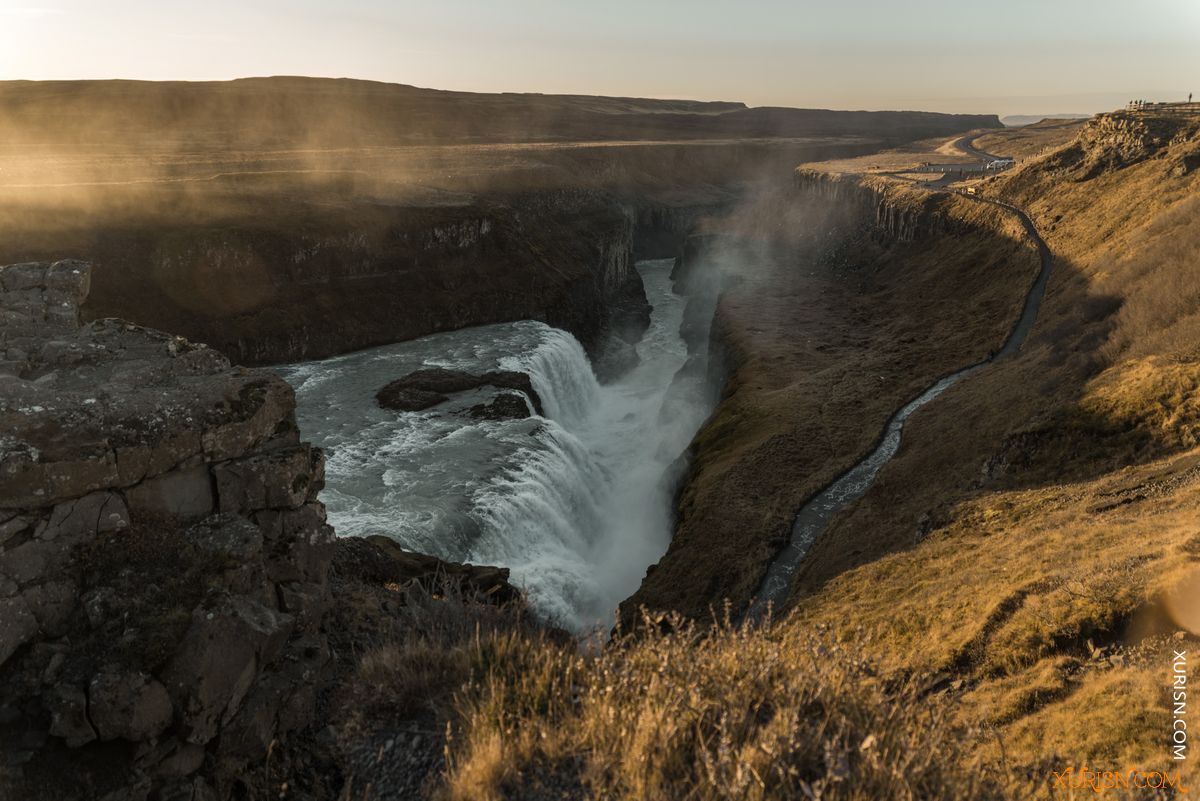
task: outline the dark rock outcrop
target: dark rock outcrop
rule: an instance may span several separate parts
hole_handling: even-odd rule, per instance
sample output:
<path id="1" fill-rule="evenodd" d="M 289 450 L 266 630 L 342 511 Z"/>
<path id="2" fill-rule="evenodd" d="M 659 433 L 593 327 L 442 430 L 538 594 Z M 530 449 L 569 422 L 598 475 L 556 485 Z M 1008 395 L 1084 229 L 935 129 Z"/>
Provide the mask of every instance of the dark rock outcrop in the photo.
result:
<path id="1" fill-rule="evenodd" d="M 491 371 L 478 375 L 464 371 L 433 367 L 420 369 L 387 384 L 376 393 L 376 400 L 381 407 L 401 411 L 419 411 L 447 400 L 449 395 L 490 386 L 495 388 L 516 390 L 528 397 L 538 415 L 543 414 L 541 400 L 528 375 L 517 371 Z"/>
<path id="2" fill-rule="evenodd" d="M 335 548 L 332 568 L 338 576 L 349 576 L 364 582 L 382 585 L 420 585 L 425 592 L 440 593 L 449 588 L 471 595 L 485 598 L 495 603 L 519 602 L 522 596 L 519 590 L 509 583 L 509 570 L 505 568 L 446 562 L 431 556 L 404 550 L 394 541 L 382 535 L 373 535 L 364 538 L 354 537 L 339 538 Z"/>
<path id="3" fill-rule="evenodd" d="M 1029 177 L 1047 172 L 1061 172 L 1074 181 L 1087 181 L 1106 173 L 1122 169 L 1147 160 L 1170 155 L 1174 145 L 1186 145 L 1170 173 L 1174 177 L 1182 177 L 1197 166 L 1195 154 L 1187 151 L 1187 143 L 1195 140 L 1200 128 L 1194 115 L 1165 108 L 1151 111 L 1118 111 L 1097 115 L 1087 122 L 1073 141 L 1039 160 L 1036 171 L 1026 173 Z"/>
<path id="4" fill-rule="evenodd" d="M 530 416 L 530 406 L 524 397 L 515 393 L 502 393 L 489 403 L 476 405 L 467 410 L 467 414 L 475 419 L 495 420 L 522 419 Z"/>
<path id="5" fill-rule="evenodd" d="M 404 551 L 382 537 L 338 546 L 317 495 L 324 485 L 323 453 L 298 439 L 292 389 L 273 373 L 235 367 L 211 348 L 114 319 L 79 324 L 78 305 L 88 292 L 90 265 L 67 261 L 0 268 L 0 797 L 30 799 L 278 797 L 280 785 L 303 774 L 312 792 L 295 789 L 294 797 L 337 797 L 344 756 L 318 734 L 329 726 L 329 683 L 352 674 L 361 632 L 345 632 L 327 620 L 356 599 L 339 599 L 331 592 L 331 563 L 343 587 L 374 582 L 387 600 L 402 603 L 404 586 L 417 585 L 430 594 L 451 589 L 484 604 L 521 602 L 504 569 L 452 564 Z M 488 380 L 521 385 L 528 377 L 496 374 Z"/>
<path id="6" fill-rule="evenodd" d="M 107 232 L 85 312 L 88 317 L 119 316 L 205 342 L 241 364 L 267 364 L 312 359 L 465 327 L 532 318 L 572 332 L 587 348 L 594 346 L 603 328 L 609 303 L 633 271 L 632 242 L 634 224 L 625 205 L 607 192 L 566 190 L 501 196 L 464 206 L 413 207 L 352 201 L 346 211 L 326 206 L 298 208 L 284 201 L 269 224 L 247 223 L 271 215 L 247 209 L 241 218 L 174 222 L 169 232 L 152 228 Z M 122 246 L 107 249 L 118 238 Z"/>
<path id="7" fill-rule="evenodd" d="M 603 333 L 592 355 L 592 365 L 597 378 L 602 381 L 610 381 L 634 368 L 640 362 L 636 348 L 650 324 L 652 309 L 646 297 L 645 290 L 640 273 L 632 271 L 619 292 L 613 297 Z"/>
<path id="8" fill-rule="evenodd" d="M 0 781 L 44 783 L 62 750 L 87 749 L 113 740 L 135 744 L 137 759 L 102 776 L 84 773 L 74 779 L 97 783 L 96 795 L 130 785 L 160 787 L 164 775 L 183 777 L 220 752 L 224 761 L 209 777 L 214 786 L 243 763 L 262 759 L 271 740 L 312 719 L 311 691 L 329 654 L 318 626 L 327 601 L 326 576 L 334 539 L 316 495 L 323 485 L 322 452 L 298 441 L 291 387 L 270 373 L 233 367 L 216 350 L 114 319 L 79 325 L 78 306 L 88 291 L 90 266 L 79 261 L 0 267 L 0 424 L 4 430 L 0 474 L 0 708 L 12 724 L 0 740 L 6 765 Z M 253 717 L 259 737 L 244 737 L 244 720 Z M 253 692 L 266 684 L 279 690 L 267 698 Z M 308 674 L 301 682 L 293 666 L 303 663 Z"/>

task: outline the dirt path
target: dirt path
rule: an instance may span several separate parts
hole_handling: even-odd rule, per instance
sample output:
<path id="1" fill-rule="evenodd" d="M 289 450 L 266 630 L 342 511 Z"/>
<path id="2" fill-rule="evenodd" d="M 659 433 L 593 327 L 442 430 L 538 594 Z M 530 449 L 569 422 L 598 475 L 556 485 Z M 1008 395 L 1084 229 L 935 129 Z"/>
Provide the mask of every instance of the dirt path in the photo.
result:
<path id="1" fill-rule="evenodd" d="M 1005 157 L 994 155 L 978 149 L 974 147 L 974 141 L 983 134 L 973 133 L 958 138 L 953 141 L 953 147 L 957 149 L 964 154 L 975 158 L 984 163 L 1005 158 Z"/>

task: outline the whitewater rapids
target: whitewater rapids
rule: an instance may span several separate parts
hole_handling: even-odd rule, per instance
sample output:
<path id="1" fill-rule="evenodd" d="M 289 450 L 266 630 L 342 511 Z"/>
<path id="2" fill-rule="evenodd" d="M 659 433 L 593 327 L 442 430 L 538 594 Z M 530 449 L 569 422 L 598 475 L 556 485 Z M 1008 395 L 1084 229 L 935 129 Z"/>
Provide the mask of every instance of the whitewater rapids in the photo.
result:
<path id="1" fill-rule="evenodd" d="M 584 351 L 571 334 L 531 320 L 462 330 L 279 369 L 296 389 L 299 425 L 304 436 L 327 450 L 326 487 L 322 498 L 339 535 L 385 534 L 409 549 L 451 560 L 507 566 L 536 609 L 550 620 L 580 632 L 612 623 L 615 606 L 636 589 L 648 565 L 658 560 L 669 544 L 671 516 L 665 470 L 678 458 L 709 411 L 699 379 L 676 376 L 689 356 L 679 333 L 684 301 L 671 290 L 670 259 L 638 263 L 652 309 L 650 326 L 637 347 L 640 365 L 612 384 L 599 385 Z M 525 371 L 542 399 L 545 415 L 519 420 L 474 420 L 463 411 L 496 396 L 492 389 L 463 393 L 424 412 L 404 413 L 378 408 L 373 396 L 383 385 L 416 369 L 436 366 L 480 373 L 496 369 Z"/>

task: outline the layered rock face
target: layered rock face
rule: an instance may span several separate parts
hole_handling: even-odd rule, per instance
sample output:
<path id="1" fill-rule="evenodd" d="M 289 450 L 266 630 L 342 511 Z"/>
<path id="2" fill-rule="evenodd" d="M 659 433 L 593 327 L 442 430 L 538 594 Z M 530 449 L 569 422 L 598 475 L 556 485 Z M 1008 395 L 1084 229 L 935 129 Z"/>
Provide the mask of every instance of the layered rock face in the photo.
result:
<path id="1" fill-rule="evenodd" d="M 117 782 L 180 792 L 180 797 L 207 798 L 205 780 L 187 778 L 208 758 L 261 759 L 274 739 L 308 722 L 314 705 L 315 681 L 330 657 L 318 624 L 327 602 L 326 575 L 333 551 L 333 532 L 316 497 L 323 484 L 323 454 L 298 439 L 291 387 L 269 372 L 237 368 L 211 348 L 116 320 L 78 324 L 79 305 L 89 291 L 90 265 L 70 261 L 0 267 L 0 548 L 0 752 L 5 762 L 0 780 L 19 781 L 23 765 L 37 767 L 58 749 L 83 749 L 75 759 L 87 761 L 89 750 L 121 743 L 108 757 L 127 767 Z"/>
<path id="2" fill-rule="evenodd" d="M 1174 146 L 1192 143 L 1200 131 L 1200 125 L 1195 116 L 1186 112 L 1164 110 L 1153 112 L 1116 112 L 1098 115 L 1086 124 L 1075 141 L 1047 156 L 1041 165 L 1045 171 L 1065 170 L 1076 181 L 1086 181 L 1110 171 L 1121 169 L 1146 160 L 1166 156 Z M 1200 161 L 1194 153 L 1186 152 L 1173 164 L 1172 175 L 1180 178 L 1200 166 Z"/>
<path id="3" fill-rule="evenodd" d="M 921 237 L 939 234 L 952 234 L 967 229 L 959 219 L 945 213 L 937 196 L 931 193 L 921 195 L 895 191 L 896 187 L 885 182 L 857 176 L 802 169 L 795 172 L 794 184 L 797 191 L 821 199 L 838 208 L 847 220 L 854 220 L 872 227 L 881 239 L 892 242 L 911 242 Z"/>
<path id="4" fill-rule="evenodd" d="M 323 454 L 298 438 L 292 388 L 272 372 L 236 367 L 212 348 L 116 319 L 80 323 L 80 306 L 89 292 L 91 265 L 77 260 L 0 266 L 0 798 L 134 800 L 278 797 L 329 799 L 354 775 L 364 747 L 353 732 L 333 733 L 346 716 L 333 700 L 352 678 L 363 650 L 404 628 L 397 611 L 410 587 L 425 593 L 451 592 L 490 604 L 522 603 L 506 569 L 453 564 L 403 551 L 385 537 L 335 539 L 317 496 L 323 485 Z M 431 740 L 421 755 L 440 754 L 440 744 Z"/>
<path id="5" fill-rule="evenodd" d="M 125 231 L 116 226 L 88 248 L 96 263 L 95 287 L 84 309 L 86 318 L 118 316 L 207 343 L 240 364 L 268 364 L 317 358 L 459 328 L 520 319 L 537 319 L 572 332 L 588 346 L 600 340 L 611 299 L 626 294 L 633 276 L 634 215 L 623 204 L 600 192 L 564 191 L 494 198 L 464 206 L 404 207 L 355 201 L 344 208 L 283 206 L 270 223 L 259 223 L 248 208 L 246 215 L 194 223 L 176 222 L 166 231 L 140 224 Z"/>

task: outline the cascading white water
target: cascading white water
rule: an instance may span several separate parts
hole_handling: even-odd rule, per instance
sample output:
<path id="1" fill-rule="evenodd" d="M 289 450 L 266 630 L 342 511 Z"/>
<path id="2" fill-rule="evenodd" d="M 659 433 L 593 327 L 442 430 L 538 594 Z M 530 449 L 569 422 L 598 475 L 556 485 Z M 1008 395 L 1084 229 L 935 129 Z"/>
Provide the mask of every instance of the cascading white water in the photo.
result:
<path id="1" fill-rule="evenodd" d="M 547 417 L 564 423 L 577 425 L 584 421 L 595 407 L 600 388 L 583 348 L 572 335 L 564 331 L 547 327 L 542 335 L 542 341 L 531 353 L 506 356 L 499 361 L 502 369 L 526 372 L 542 400 Z"/>
<path id="2" fill-rule="evenodd" d="M 699 386 L 684 384 L 666 392 L 688 354 L 679 334 L 683 301 L 670 290 L 670 261 L 639 263 L 653 311 L 650 327 L 638 347 L 640 365 L 613 384 L 599 385 L 581 346 L 570 334 L 531 320 L 463 330 L 281 369 L 296 388 L 301 432 L 328 452 L 326 502 L 333 525 L 341 535 L 386 534 L 411 549 L 453 560 L 507 566 L 542 614 L 577 630 L 610 623 L 616 605 L 635 590 L 647 566 L 659 558 L 669 542 L 671 515 L 662 474 L 682 451 L 707 413 Z M 489 389 L 464 393 L 426 412 L 400 413 L 377 408 L 373 394 L 387 382 L 428 365 L 482 372 L 497 369 L 526 371 L 542 401 L 545 416 L 519 420 L 475 420 L 462 412 L 496 394 Z"/>

